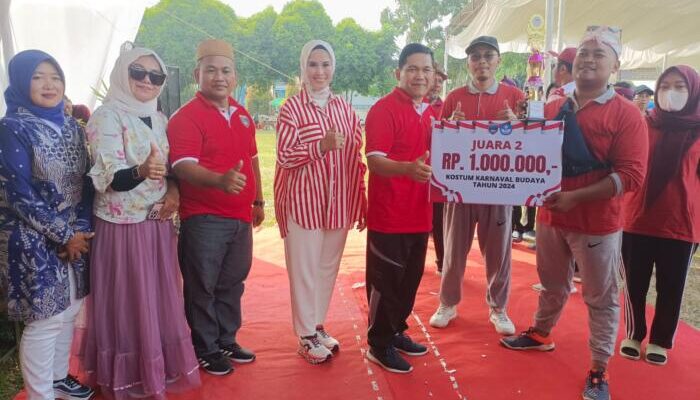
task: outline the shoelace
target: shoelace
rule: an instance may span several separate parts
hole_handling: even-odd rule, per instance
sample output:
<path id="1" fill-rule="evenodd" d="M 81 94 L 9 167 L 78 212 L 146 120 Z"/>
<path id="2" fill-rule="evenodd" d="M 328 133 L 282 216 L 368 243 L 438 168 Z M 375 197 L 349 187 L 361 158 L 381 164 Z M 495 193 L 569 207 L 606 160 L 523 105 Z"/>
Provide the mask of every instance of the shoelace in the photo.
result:
<path id="1" fill-rule="evenodd" d="M 495 316 L 499 323 L 508 323 L 509 321 L 505 313 L 494 313 Z"/>
<path id="2" fill-rule="evenodd" d="M 320 341 L 317 335 L 312 335 L 314 336 L 304 337 L 302 338 L 309 341 L 310 341 L 314 348 L 315 347 L 320 347 L 321 345 Z"/>
<path id="3" fill-rule="evenodd" d="M 80 387 L 81 385 L 77 380 L 76 378 L 69 374 L 63 381 L 66 385 L 72 389 L 75 389 L 76 387 Z"/>
<path id="4" fill-rule="evenodd" d="M 323 339 L 327 339 L 330 338 L 330 337 L 322 326 L 318 326 L 316 330 L 318 335 L 320 335 Z"/>
<path id="5" fill-rule="evenodd" d="M 444 314 L 448 313 L 451 308 L 452 307 L 446 306 L 445 306 L 441 304 L 439 307 L 438 312 L 438 314 Z"/>

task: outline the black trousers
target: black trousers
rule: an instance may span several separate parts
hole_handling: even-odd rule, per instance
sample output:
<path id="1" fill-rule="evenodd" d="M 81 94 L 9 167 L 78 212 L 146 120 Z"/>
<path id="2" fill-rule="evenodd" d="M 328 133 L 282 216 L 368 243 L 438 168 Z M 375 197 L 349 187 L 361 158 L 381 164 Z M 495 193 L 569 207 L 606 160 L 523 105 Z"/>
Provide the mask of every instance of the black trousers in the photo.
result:
<path id="1" fill-rule="evenodd" d="M 367 236 L 366 267 L 366 285 L 369 307 L 369 317 L 368 344 L 375 349 L 385 349 L 391 345 L 395 334 L 405 331 L 408 327 L 406 321 L 413 308 L 418 287 L 423 274 L 429 233 L 403 234 L 388 234 L 369 230 Z"/>
<path id="2" fill-rule="evenodd" d="M 527 218 L 527 222 L 524 226 L 521 222 L 522 212 L 522 206 L 513 206 L 512 218 L 513 224 L 513 230 L 522 233 L 535 230 L 534 229 L 536 213 L 537 207 L 526 207 Z"/>
<path id="3" fill-rule="evenodd" d="M 252 229 L 250 224 L 242 221 L 210 215 L 195 215 L 182 222 L 179 240 L 179 257 L 184 287 L 185 313 L 190 327 L 195 352 L 197 356 L 209 355 L 218 352 L 220 347 L 235 344 L 235 336 L 242 323 L 241 300 L 244 291 L 245 281 L 251 268 L 252 260 Z"/>
<path id="4" fill-rule="evenodd" d="M 628 295 L 625 300 L 625 316 L 627 337 L 641 342 L 647 335 L 647 328 L 645 316 L 646 297 L 649 289 L 652 271 L 656 266 L 656 286 L 657 296 L 654 316 L 651 326 L 649 342 L 668 349 L 672 348 L 680 313 L 681 304 L 688 270 L 697 245 L 691 242 L 655 237 L 624 232 L 622 250 Z"/>
<path id="5" fill-rule="evenodd" d="M 442 271 L 444 255 L 443 223 L 443 213 L 444 203 L 433 203 L 433 229 L 432 234 L 433 240 L 436 256 L 436 263 L 438 271 Z"/>

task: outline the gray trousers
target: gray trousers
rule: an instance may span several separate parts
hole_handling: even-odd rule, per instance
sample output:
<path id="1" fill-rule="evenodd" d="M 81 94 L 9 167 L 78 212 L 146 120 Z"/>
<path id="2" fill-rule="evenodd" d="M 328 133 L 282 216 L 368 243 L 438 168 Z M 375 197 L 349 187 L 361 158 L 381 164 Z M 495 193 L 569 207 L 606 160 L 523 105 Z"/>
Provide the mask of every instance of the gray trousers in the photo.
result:
<path id="1" fill-rule="evenodd" d="M 487 281 L 486 301 L 490 308 L 500 311 L 505 311 L 507 304 L 510 288 L 512 216 L 512 207 L 499 205 L 455 204 L 445 204 L 444 211 L 444 227 L 445 251 L 440 292 L 440 299 L 442 304 L 450 306 L 458 304 L 461 299 L 462 283 L 466 267 L 467 256 L 471 248 L 475 232 L 478 233 L 478 240 L 480 249 L 485 262 Z"/>
<path id="2" fill-rule="evenodd" d="M 560 317 L 564 306 L 570 294 L 574 269 L 574 258 L 578 265 L 582 281 L 582 295 L 588 310 L 589 329 L 590 333 L 589 344 L 593 361 L 605 363 L 613 355 L 620 315 L 618 280 L 621 270 L 621 231 L 601 236 L 571 232 L 539 223 L 536 235 L 537 244 L 536 255 L 538 274 L 544 289 L 540 294 L 538 308 L 535 315 L 535 328 L 542 332 L 550 332 Z"/>
<path id="3" fill-rule="evenodd" d="M 208 215 L 198 215 L 188 218 L 182 222 L 179 244 L 179 258 L 183 276 L 184 286 L 185 313 L 191 329 L 194 348 L 197 356 L 209 355 L 219 351 L 220 346 L 234 344 L 236 332 L 241 327 L 241 298 L 244 291 L 244 282 L 250 270 L 252 262 L 252 229 L 250 224 L 239 220 Z"/>

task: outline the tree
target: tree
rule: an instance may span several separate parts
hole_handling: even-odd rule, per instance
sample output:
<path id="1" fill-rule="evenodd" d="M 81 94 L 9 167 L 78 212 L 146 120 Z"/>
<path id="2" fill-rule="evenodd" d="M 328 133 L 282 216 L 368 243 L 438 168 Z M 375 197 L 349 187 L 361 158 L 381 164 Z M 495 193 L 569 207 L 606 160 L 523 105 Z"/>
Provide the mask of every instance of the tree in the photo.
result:
<path id="1" fill-rule="evenodd" d="M 195 65 L 196 48 L 199 42 L 213 36 L 236 44 L 236 38 L 233 27 L 238 23 L 238 19 L 232 9 L 216 0 L 163 0 L 154 6 L 146 9 L 141 25 L 136 38 L 136 43 L 155 50 L 166 64 L 180 66 L 180 86 L 183 101 L 189 100 L 185 95 L 185 88 L 193 82 L 192 72 Z"/>
<path id="2" fill-rule="evenodd" d="M 246 19 L 237 25 L 240 49 L 258 61 L 252 60 L 245 56 L 239 55 L 237 65 L 239 73 L 239 81 L 258 86 L 265 87 L 281 79 L 286 79 L 283 75 L 261 64 L 272 65 L 278 56 L 279 47 L 271 33 L 278 16 L 274 9 L 270 6 Z"/>
<path id="3" fill-rule="evenodd" d="M 352 92 L 368 95 L 370 85 L 381 68 L 381 55 L 376 52 L 377 49 L 375 35 L 361 28 L 351 17 L 338 22 L 332 42 L 336 58 L 336 69 L 333 84 L 334 90 L 346 93 L 346 99 L 351 102 Z"/>
<path id="4" fill-rule="evenodd" d="M 330 40 L 334 31 L 332 21 L 321 4 L 314 0 L 293 0 L 285 5 L 272 26 L 272 36 L 277 45 L 272 64 L 276 68 L 291 76 L 299 76 L 299 56 L 302 46 L 311 39 Z"/>
<path id="5" fill-rule="evenodd" d="M 423 43 L 434 49 L 444 37 L 444 28 L 439 24 L 446 16 L 450 16 L 458 12 L 465 7 L 469 0 L 395 0 L 397 7 L 395 11 L 386 9 L 383 16 L 384 20 L 394 26 L 399 33 L 406 33 L 406 41 Z"/>

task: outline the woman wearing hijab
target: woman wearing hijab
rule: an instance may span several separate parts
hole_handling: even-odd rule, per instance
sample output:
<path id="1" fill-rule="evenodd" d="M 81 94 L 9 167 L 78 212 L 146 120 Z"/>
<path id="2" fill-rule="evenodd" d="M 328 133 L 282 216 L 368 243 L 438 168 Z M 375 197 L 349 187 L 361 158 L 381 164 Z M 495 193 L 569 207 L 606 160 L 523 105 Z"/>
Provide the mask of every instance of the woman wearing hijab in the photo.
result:
<path id="1" fill-rule="evenodd" d="M 700 80 L 697 72 L 692 67 L 680 65 L 671 67 L 662 73 L 657 83 L 657 106 L 646 118 L 649 130 L 649 166 L 644 188 L 629 198 L 622 248 L 627 286 L 626 310 L 627 338 L 622 341 L 620 352 L 623 357 L 638 360 L 641 356 L 641 343 L 647 336 L 645 313 L 646 297 L 653 268 L 656 267 L 656 306 L 645 354 L 646 362 L 663 366 L 668 360 L 667 351 L 673 346 L 688 269 L 700 238 L 700 121 Z"/>
<path id="2" fill-rule="evenodd" d="M 65 77 L 57 61 L 42 51 L 28 50 L 16 54 L 9 62 L 9 85 L 4 94 L 8 112 L 0 122 L 0 283 L 7 286 L 8 315 L 11 320 L 23 321 L 25 325 L 20 344 L 20 363 L 29 400 L 65 399 L 91 399 L 95 393 L 68 374 L 70 348 L 73 336 L 73 322 L 88 291 L 86 254 L 91 236 L 92 193 L 90 181 L 85 176 L 89 165 L 84 133 L 75 120 L 64 115 Z"/>
<path id="3" fill-rule="evenodd" d="M 86 128 L 93 166 L 89 172 L 96 190 L 94 209 L 96 237 L 91 254 L 91 285 L 94 295 L 87 299 L 87 327 L 79 353 L 83 368 L 91 379 L 102 387 L 102 394 L 118 399 L 133 397 L 165 398 L 165 390 L 183 390 L 199 385 L 198 364 L 195 358 L 185 317 L 176 247 L 176 230 L 172 220 L 179 203 L 179 194 L 175 182 L 167 178 L 166 161 L 169 149 L 166 134 L 167 118 L 157 111 L 157 97 L 161 93 L 166 76 L 165 64 L 152 49 L 132 48 L 129 42 L 123 46 L 110 77 L 110 87 L 103 103 L 93 114 Z"/>
<path id="4" fill-rule="evenodd" d="M 341 344 L 325 330 L 324 325 L 348 231 L 356 223 L 360 231 L 366 227 L 366 201 L 364 181 L 365 166 L 361 158 L 362 136 L 359 119 L 349 104 L 333 94 L 330 88 L 335 68 L 334 51 L 328 43 L 317 39 L 304 44 L 300 59 L 302 88 L 300 93 L 288 99 L 280 111 L 277 126 L 277 161 L 274 186 L 276 215 L 284 242 L 287 269 L 290 281 L 294 330 L 299 337 L 299 353 L 313 365 L 328 360 Z"/>

